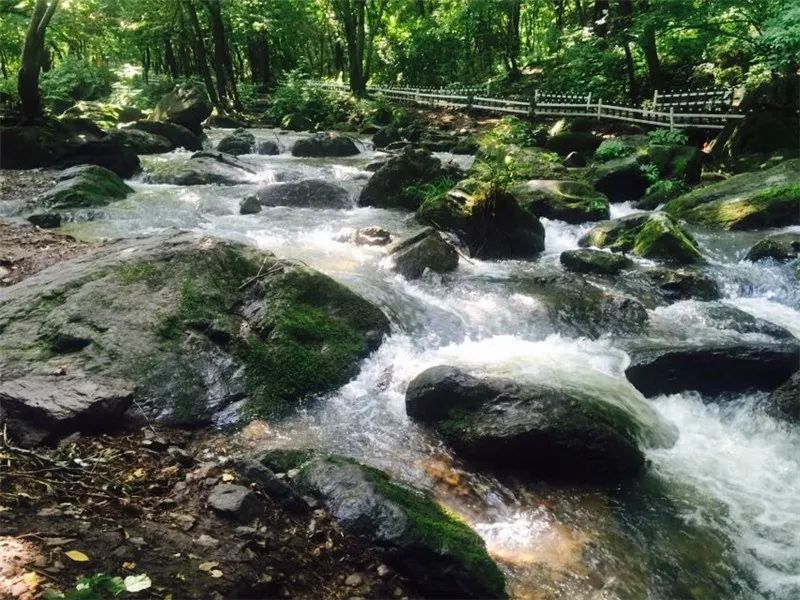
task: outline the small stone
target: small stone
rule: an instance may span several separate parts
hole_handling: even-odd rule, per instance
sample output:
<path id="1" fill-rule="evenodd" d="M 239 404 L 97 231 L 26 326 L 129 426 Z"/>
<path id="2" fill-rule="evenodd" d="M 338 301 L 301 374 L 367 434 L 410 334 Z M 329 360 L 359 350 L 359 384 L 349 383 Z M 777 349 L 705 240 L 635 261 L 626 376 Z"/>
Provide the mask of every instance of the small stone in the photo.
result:
<path id="1" fill-rule="evenodd" d="M 147 542 L 141 537 L 133 537 L 128 539 L 128 542 L 133 545 L 139 547 L 143 547 L 147 545 Z"/>
<path id="2" fill-rule="evenodd" d="M 262 209 L 261 204 L 257 196 L 252 195 L 243 199 L 240 204 L 240 214 L 254 214 L 259 213 Z"/>
<path id="3" fill-rule="evenodd" d="M 390 568 L 384 564 L 382 564 L 377 567 L 377 572 L 379 577 L 383 578 L 389 575 L 391 572 Z"/>
<path id="4" fill-rule="evenodd" d="M 234 519 L 242 523 L 247 523 L 263 514 L 264 506 L 261 500 L 249 489 L 239 485 L 227 484 L 219 484 L 212 491 L 208 498 L 208 504 L 213 510 L 222 516 Z"/>
<path id="5" fill-rule="evenodd" d="M 352 587 L 356 587 L 360 586 L 363 582 L 363 578 L 359 573 L 355 573 L 348 576 L 345 580 L 345 585 Z"/>
<path id="6" fill-rule="evenodd" d="M 167 450 L 168 455 L 175 461 L 184 466 L 189 466 L 194 463 L 194 458 L 187 452 L 181 448 L 176 446 L 170 446 Z"/>
<path id="7" fill-rule="evenodd" d="M 206 534 L 202 534 L 194 541 L 199 545 L 208 548 L 213 548 L 219 545 L 219 540 Z"/>

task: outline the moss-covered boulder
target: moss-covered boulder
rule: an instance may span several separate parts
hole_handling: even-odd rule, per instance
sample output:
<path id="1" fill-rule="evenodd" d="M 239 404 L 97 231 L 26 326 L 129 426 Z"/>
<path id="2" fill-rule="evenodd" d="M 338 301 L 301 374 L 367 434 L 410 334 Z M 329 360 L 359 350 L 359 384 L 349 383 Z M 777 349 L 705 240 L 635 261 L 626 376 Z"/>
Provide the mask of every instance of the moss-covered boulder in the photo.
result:
<path id="1" fill-rule="evenodd" d="M 283 415 L 302 400 L 343 385 L 357 372 L 359 361 L 379 345 L 389 323 L 378 308 L 324 275 L 300 265 L 277 259 L 242 245 L 184 233 L 112 243 L 46 270 L 0 293 L 0 353 L 4 378 L 25 389 L 27 379 L 64 371 L 77 381 L 96 382 L 111 380 L 133 390 L 136 410 L 125 418 L 136 418 L 139 409 L 150 419 L 180 425 L 196 426 L 212 422 L 234 422 L 249 415 Z M 117 420 L 104 423 L 108 429 L 123 425 L 127 421 Z M 37 400 L 20 397 L 18 403 L 26 407 Z M 70 432 L 60 429 L 45 432 L 52 436 Z"/>
<path id="2" fill-rule="evenodd" d="M 591 221 L 599 221 L 609 218 L 609 204 L 607 198 L 587 184 L 573 181 L 541 180 L 531 180 L 513 185 L 510 190 L 521 205 L 539 217 L 561 220 L 573 224 Z"/>
<path id="3" fill-rule="evenodd" d="M 756 261 L 769 258 L 778 261 L 787 261 L 800 257 L 800 232 L 786 232 L 771 235 L 765 238 L 756 243 L 748 252 L 744 259 L 751 261 Z"/>
<path id="4" fill-rule="evenodd" d="M 470 169 L 470 177 L 489 182 L 499 179 L 510 181 L 541 180 L 561 180 L 575 178 L 577 170 L 568 168 L 563 165 L 561 157 L 557 154 L 540 148 L 534 148 L 522 147 L 511 144 L 505 145 L 493 143 L 489 144 L 482 142 L 478 149 L 475 161 Z"/>
<path id="5" fill-rule="evenodd" d="M 388 125 L 375 132 L 372 139 L 375 148 L 384 148 L 394 142 L 402 140 L 402 137 L 398 129 L 392 125 Z"/>
<path id="6" fill-rule="evenodd" d="M 173 123 L 182 126 L 197 135 L 202 135 L 202 123 L 212 114 L 212 108 L 204 91 L 198 86 L 190 84 L 180 84 L 160 100 L 150 116 L 153 121 L 160 121 Z"/>
<path id="7" fill-rule="evenodd" d="M 265 457 L 268 468 L 299 469 L 293 479 L 293 484 L 301 493 L 315 497 L 322 501 L 332 516 L 347 532 L 364 538 L 379 551 L 385 561 L 411 580 L 425 598 L 506 598 L 504 576 L 488 554 L 483 540 L 462 520 L 441 506 L 428 494 L 395 482 L 383 472 L 340 456 L 317 456 L 299 452 L 292 453 L 278 452 L 276 457 Z"/>
<path id="8" fill-rule="evenodd" d="M 456 367 L 438 366 L 422 372 L 410 383 L 406 393 L 406 411 L 410 417 L 436 431 L 457 454 L 476 461 L 511 469 L 531 477 L 588 482 L 613 483 L 640 475 L 645 465 L 642 447 L 673 444 L 676 437 L 673 428 L 665 422 L 643 401 L 602 396 L 589 390 L 570 389 L 545 382 L 520 384 L 508 379 L 473 376 Z"/>
<path id="9" fill-rule="evenodd" d="M 108 129 L 115 127 L 119 120 L 120 112 L 120 107 L 107 103 L 95 101 L 80 101 L 62 113 L 62 117 L 74 117 L 86 119 L 91 121 L 103 128 Z"/>
<path id="10" fill-rule="evenodd" d="M 324 133 L 317 133 L 310 137 L 297 140 L 292 148 L 292 155 L 299 157 L 341 157 L 357 155 L 360 151 L 352 139 L 343 135 L 333 135 L 326 132 Z"/>
<path id="11" fill-rule="evenodd" d="M 430 228 L 426 229 L 411 237 L 398 243 L 391 253 L 392 269 L 409 279 L 416 279 L 422 276 L 427 269 L 439 273 L 449 272 L 457 268 L 459 259 L 457 251 L 436 231 Z"/>
<path id="12" fill-rule="evenodd" d="M 657 288 L 665 301 L 670 302 L 692 299 L 704 301 L 718 300 L 722 295 L 718 284 L 712 277 L 695 269 L 689 268 L 673 268 L 660 267 L 646 270 L 644 274 L 645 278 Z"/>
<path id="13" fill-rule="evenodd" d="M 689 233 L 685 231 L 668 215 L 661 213 L 641 213 L 599 223 L 579 240 L 579 245 L 608 248 L 615 252 L 632 253 L 643 258 L 648 258 L 676 264 L 686 264 L 702 262 L 703 258 L 696 243 Z"/>
<path id="14" fill-rule="evenodd" d="M 448 171 L 442 167 L 441 161 L 425 150 L 408 147 L 382 164 L 369 180 L 360 195 L 358 203 L 362 206 L 373 206 L 383 208 L 400 208 L 408 210 L 415 210 L 419 207 L 421 196 L 419 191 L 423 186 L 434 183 L 448 177 Z"/>
<path id="15" fill-rule="evenodd" d="M 201 137 L 188 129 L 178 124 L 158 121 L 146 120 L 139 120 L 130 124 L 127 128 L 142 131 L 165 138 L 172 144 L 173 148 L 183 147 L 184 149 L 192 151 L 201 151 L 203 146 Z"/>
<path id="16" fill-rule="evenodd" d="M 249 154 L 254 152 L 256 148 L 256 140 L 253 134 L 242 129 L 239 129 L 234 132 L 224 137 L 217 146 L 218 151 L 237 156 L 244 154 Z"/>
<path id="17" fill-rule="evenodd" d="M 245 199 L 253 198 L 262 206 L 286 206 L 302 208 L 335 209 L 341 209 L 352 208 L 353 202 L 348 191 L 340 186 L 322 179 L 304 179 L 299 181 L 273 183 L 261 187 Z"/>
<path id="18" fill-rule="evenodd" d="M 144 180 L 150 183 L 161 183 L 188 186 L 210 184 L 233 185 L 254 182 L 256 171 L 254 166 L 241 160 L 234 156 L 216 151 L 201 151 L 192 155 L 189 159 L 151 162 L 146 165 L 144 176 Z"/>
<path id="19" fill-rule="evenodd" d="M 121 129 L 115 129 L 109 132 L 110 137 L 118 141 L 124 146 L 128 147 L 138 154 L 155 154 L 169 152 L 176 147 L 170 140 L 163 136 L 134 128 L 125 128 Z"/>
<path id="20" fill-rule="evenodd" d="M 664 208 L 665 212 L 690 222 L 727 230 L 746 230 L 782 226 L 800 223 L 800 159 L 793 159 L 767 170 L 740 174 L 723 181 L 696 189 L 667 203 Z"/>
<path id="21" fill-rule="evenodd" d="M 124 198 L 133 191 L 121 178 L 111 171 L 102 167 L 94 165 L 81 165 L 67 169 L 60 174 L 55 185 L 36 200 L 37 207 L 42 207 L 54 210 L 58 209 L 89 208 L 106 206 L 112 202 Z"/>
<path id="22" fill-rule="evenodd" d="M 623 270 L 632 268 L 634 265 L 633 261 L 626 257 L 621 255 L 594 249 L 577 249 L 562 252 L 559 258 L 561 263 L 567 270 L 578 273 L 591 273 L 605 275 L 613 275 L 618 273 Z"/>
<path id="23" fill-rule="evenodd" d="M 581 152 L 589 154 L 593 153 L 602 142 L 602 138 L 589 131 L 565 131 L 552 136 L 547 141 L 544 146 L 548 150 L 559 154 L 565 156 L 573 152 Z"/>
<path id="24" fill-rule="evenodd" d="M 472 256 L 489 259 L 504 258 L 522 258 L 534 256 L 544 250 L 545 229 L 533 213 L 521 207 L 513 195 L 501 189 L 472 180 L 464 180 L 447 193 L 439 194 L 425 199 L 415 214 L 420 222 L 455 234 L 467 247 Z"/>

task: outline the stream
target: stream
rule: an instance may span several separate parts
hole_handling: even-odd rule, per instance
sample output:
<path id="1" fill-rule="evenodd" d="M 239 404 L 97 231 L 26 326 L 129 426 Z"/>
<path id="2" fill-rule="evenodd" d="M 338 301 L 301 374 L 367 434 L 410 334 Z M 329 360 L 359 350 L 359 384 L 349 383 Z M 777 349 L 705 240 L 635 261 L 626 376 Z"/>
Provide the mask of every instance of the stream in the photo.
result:
<path id="1" fill-rule="evenodd" d="M 399 239 L 419 229 L 410 214 L 374 208 L 331 210 L 265 208 L 256 215 L 239 215 L 239 201 L 260 183 L 276 180 L 276 173 L 288 170 L 338 183 L 356 197 L 371 173 L 362 169 L 378 155 L 365 144 L 361 155 L 340 159 L 299 159 L 289 155 L 240 157 L 258 169 L 252 185 L 184 187 L 129 181 L 135 192 L 88 221 L 69 223 L 62 230 L 86 240 L 149 234 L 175 227 L 239 241 L 308 263 L 379 305 L 392 321 L 392 334 L 363 364 L 359 376 L 329 397 L 307 404 L 296 416 L 266 425 L 249 439 L 254 448 L 311 446 L 354 457 L 435 494 L 443 504 L 462 515 L 483 538 L 507 575 L 509 592 L 516 598 L 623 599 L 800 599 L 800 432 L 763 414 L 757 406 L 763 394 L 730 395 L 714 403 L 693 392 L 646 399 L 624 378 L 628 357 L 609 336 L 595 341 L 560 336 L 541 317 L 539 302 L 516 284 L 527 276 L 560 272 L 559 253 L 573 247 L 589 226 L 544 220 L 547 248 L 537 261 L 461 261 L 455 273 L 409 281 L 389 270 L 383 249 L 336 241 L 343 230 L 378 224 Z M 423 369 L 438 364 L 461 366 L 475 373 L 510 377 L 519 380 L 562 380 L 650 404 L 678 428 L 680 435 L 675 447 L 648 451 L 649 469 L 641 480 L 611 489 L 520 481 L 512 475 L 473 471 L 451 455 L 437 439 L 407 419 L 404 403 L 405 386 Z M 724 302 L 783 327 L 800 337 L 800 292 L 788 269 L 772 264 L 741 261 L 748 248 L 767 232 L 717 233 L 694 232 L 710 264 L 703 267 L 723 287 Z M 740 334 L 718 330 L 705 323 L 695 301 L 682 301 L 649 311 L 654 334 L 686 339 Z M 278 138 L 287 149 L 298 135 L 264 129 L 251 130 L 259 141 Z M 187 151 L 141 158 L 145 169 L 160 161 L 184 160 Z M 612 205 L 612 219 L 635 211 L 627 204 Z M 442 161 L 454 159 L 466 168 L 472 157 L 439 154 Z M 216 129 L 208 133 L 213 146 L 230 130 Z"/>

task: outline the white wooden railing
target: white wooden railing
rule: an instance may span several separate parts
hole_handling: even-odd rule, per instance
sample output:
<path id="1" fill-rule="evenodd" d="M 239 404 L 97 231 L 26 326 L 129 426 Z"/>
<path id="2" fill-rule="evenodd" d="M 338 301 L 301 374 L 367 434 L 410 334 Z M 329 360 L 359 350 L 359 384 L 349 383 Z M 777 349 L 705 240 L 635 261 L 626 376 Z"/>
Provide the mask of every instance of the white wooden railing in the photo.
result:
<path id="1" fill-rule="evenodd" d="M 531 116 L 576 117 L 591 117 L 667 127 L 674 129 L 694 128 L 721 129 L 730 119 L 742 119 L 744 115 L 735 111 L 729 92 L 717 90 L 703 90 L 695 92 L 672 92 L 654 95 L 652 106 L 642 108 L 604 103 L 601 98 L 594 98 L 591 94 L 546 92 L 537 90 L 529 102 L 491 96 L 487 93 L 488 87 L 427 88 L 368 86 L 368 93 L 380 95 L 395 102 L 453 109 L 475 109 L 493 113 Z M 320 81 L 309 81 L 309 85 L 329 90 L 346 92 L 350 89 L 345 84 Z"/>

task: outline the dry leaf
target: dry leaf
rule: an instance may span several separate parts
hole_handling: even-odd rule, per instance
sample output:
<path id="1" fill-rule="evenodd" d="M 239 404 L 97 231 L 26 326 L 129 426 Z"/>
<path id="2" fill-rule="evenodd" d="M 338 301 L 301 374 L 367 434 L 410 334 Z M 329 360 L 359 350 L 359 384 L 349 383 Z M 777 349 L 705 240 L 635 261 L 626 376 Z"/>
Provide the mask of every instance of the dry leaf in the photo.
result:
<path id="1" fill-rule="evenodd" d="M 217 569 L 213 569 L 209 573 L 211 577 L 216 578 L 220 578 L 223 576 L 223 572 L 221 570 Z"/>
<path id="2" fill-rule="evenodd" d="M 31 571 L 25 573 L 22 577 L 22 579 L 27 586 L 32 589 L 38 587 L 42 581 L 42 577 L 38 573 Z"/>
<path id="3" fill-rule="evenodd" d="M 144 477 L 145 473 L 144 469 L 140 467 L 133 472 L 131 476 L 134 478 L 140 478 Z"/>
<path id="4" fill-rule="evenodd" d="M 66 556 L 72 560 L 76 562 L 85 562 L 90 560 L 88 556 L 82 552 L 75 550 L 65 551 Z"/>
<path id="5" fill-rule="evenodd" d="M 222 474 L 222 478 L 223 482 L 230 482 L 235 480 L 235 476 L 232 473 L 226 472 Z"/>
<path id="6" fill-rule="evenodd" d="M 130 593 L 134 593 L 148 589 L 151 587 L 152 583 L 149 577 L 145 574 L 141 574 L 134 576 L 127 576 L 124 581 L 125 590 Z"/>
<path id="7" fill-rule="evenodd" d="M 208 561 L 200 564 L 198 567 L 200 571 L 207 572 L 211 571 L 214 567 L 218 567 L 219 563 L 215 561 Z"/>
<path id="8" fill-rule="evenodd" d="M 127 570 L 133 570 L 137 567 L 135 562 L 124 562 L 122 565 L 123 568 Z"/>
<path id="9" fill-rule="evenodd" d="M 186 581 L 186 576 L 182 573 L 179 572 L 175 574 L 175 578 L 179 580 L 180 581 Z"/>

